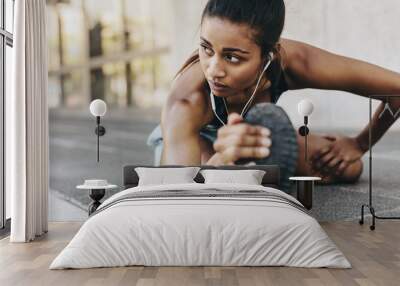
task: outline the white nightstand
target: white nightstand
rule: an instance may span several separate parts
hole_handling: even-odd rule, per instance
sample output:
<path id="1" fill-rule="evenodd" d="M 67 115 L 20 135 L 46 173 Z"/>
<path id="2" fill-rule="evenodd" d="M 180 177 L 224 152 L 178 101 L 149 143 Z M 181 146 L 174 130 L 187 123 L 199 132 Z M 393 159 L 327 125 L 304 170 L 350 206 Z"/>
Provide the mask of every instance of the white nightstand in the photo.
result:
<path id="1" fill-rule="evenodd" d="M 319 177 L 290 177 L 289 180 L 296 181 L 297 185 L 297 198 L 309 211 L 312 207 L 312 202 L 314 186 L 314 182 L 322 179 Z"/>
<path id="2" fill-rule="evenodd" d="M 85 184 L 76 186 L 77 189 L 89 190 L 89 197 L 94 201 L 88 206 L 88 210 L 89 216 L 99 207 L 101 203 L 100 200 L 104 197 L 106 188 L 107 189 L 114 189 L 119 187 L 115 185 L 108 184 L 107 180 L 102 180 L 93 179 L 89 180 L 85 180 Z"/>

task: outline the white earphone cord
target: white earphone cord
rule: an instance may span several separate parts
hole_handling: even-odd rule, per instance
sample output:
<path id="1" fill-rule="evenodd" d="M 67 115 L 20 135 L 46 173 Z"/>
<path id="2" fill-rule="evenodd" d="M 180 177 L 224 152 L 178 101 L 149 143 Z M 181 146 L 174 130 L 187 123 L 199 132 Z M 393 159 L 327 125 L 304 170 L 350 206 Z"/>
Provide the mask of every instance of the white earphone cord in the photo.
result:
<path id="1" fill-rule="evenodd" d="M 214 114 L 221 123 L 225 126 L 226 125 L 224 121 L 220 118 L 215 110 L 213 110 L 214 112 Z M 226 104 L 224 99 L 225 109 L 227 110 Z"/>
<path id="2" fill-rule="evenodd" d="M 242 110 L 241 115 L 242 118 L 244 114 L 245 114 L 245 112 L 249 106 L 252 102 L 253 100 L 260 83 L 263 76 L 265 72 L 268 68 L 272 61 L 273 60 L 269 60 L 269 61 L 266 65 L 261 74 L 258 80 L 255 88 L 252 95 Z"/>

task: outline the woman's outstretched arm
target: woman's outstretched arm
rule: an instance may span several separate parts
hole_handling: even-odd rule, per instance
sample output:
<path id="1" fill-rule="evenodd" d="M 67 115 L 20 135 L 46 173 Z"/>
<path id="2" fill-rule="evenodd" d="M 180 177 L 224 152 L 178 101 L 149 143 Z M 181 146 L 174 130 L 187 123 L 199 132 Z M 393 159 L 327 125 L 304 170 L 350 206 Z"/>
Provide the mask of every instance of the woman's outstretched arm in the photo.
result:
<path id="1" fill-rule="evenodd" d="M 282 45 L 287 55 L 286 72 L 290 89 L 311 88 L 337 90 L 341 90 L 368 97 L 370 95 L 388 95 L 389 103 L 392 109 L 396 111 L 400 109 L 400 97 L 390 97 L 390 95 L 400 95 L 400 74 L 369 63 L 354 59 L 337 55 L 315 47 L 300 42 L 288 40 L 282 40 Z M 320 150 L 313 159 L 317 161 L 316 165 L 332 167 L 336 165 L 338 174 L 351 163 L 360 158 L 368 149 L 368 136 L 369 124 L 354 138 L 336 137 L 331 149 Z M 372 138 L 372 145 L 376 143 L 385 133 L 395 121 L 396 119 L 386 113 L 386 115 L 379 117 L 384 108 L 384 103 L 383 101 L 374 114 L 371 125 L 373 137 Z M 386 99 L 381 97 L 380 100 Z"/>
<path id="2" fill-rule="evenodd" d="M 289 85 L 290 89 L 311 88 L 333 90 L 341 90 L 364 96 L 375 95 L 393 95 L 400 94 L 400 74 L 366 62 L 334 54 L 319 48 L 300 42 L 285 39 L 280 42 L 287 56 L 286 58 L 285 71 L 289 78 Z"/>

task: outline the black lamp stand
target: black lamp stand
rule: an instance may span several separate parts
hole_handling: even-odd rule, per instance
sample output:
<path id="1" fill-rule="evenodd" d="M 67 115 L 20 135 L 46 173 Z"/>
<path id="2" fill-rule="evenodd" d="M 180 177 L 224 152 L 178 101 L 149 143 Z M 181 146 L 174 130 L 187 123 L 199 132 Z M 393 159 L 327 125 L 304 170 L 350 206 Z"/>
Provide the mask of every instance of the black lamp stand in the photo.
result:
<path id="1" fill-rule="evenodd" d="M 313 194 L 314 186 L 314 181 L 312 180 L 299 180 L 295 183 L 297 183 L 297 198 L 302 202 L 305 207 L 309 210 L 312 208 Z M 307 127 L 308 123 L 308 116 L 304 116 L 304 125 L 300 127 L 298 131 L 300 135 L 304 137 L 305 139 L 305 150 L 304 154 L 305 158 L 305 163 L 308 164 L 308 154 L 307 137 L 309 133 L 309 128 Z"/>
<path id="2" fill-rule="evenodd" d="M 307 164 L 308 156 L 307 137 L 307 136 L 309 133 L 309 128 L 307 127 L 308 123 L 308 116 L 304 116 L 304 125 L 299 128 L 299 134 L 304 137 L 305 137 L 305 161 Z"/>
<path id="3" fill-rule="evenodd" d="M 97 135 L 97 162 L 99 162 L 99 137 L 105 135 L 106 131 L 104 127 L 100 125 L 100 116 L 96 116 L 96 120 L 97 126 L 95 130 L 95 134 Z"/>
<path id="4" fill-rule="evenodd" d="M 105 189 L 91 189 L 89 193 L 89 197 L 93 200 L 90 204 L 88 208 L 88 210 L 89 216 L 97 210 L 97 209 L 101 204 L 100 200 L 104 197 L 105 193 Z"/>

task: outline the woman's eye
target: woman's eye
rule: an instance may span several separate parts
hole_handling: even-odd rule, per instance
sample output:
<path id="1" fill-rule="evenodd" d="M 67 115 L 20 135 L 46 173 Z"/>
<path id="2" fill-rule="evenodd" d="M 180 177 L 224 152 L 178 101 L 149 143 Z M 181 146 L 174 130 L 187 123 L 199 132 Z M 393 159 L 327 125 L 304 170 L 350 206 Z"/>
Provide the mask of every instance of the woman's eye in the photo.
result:
<path id="1" fill-rule="evenodd" d="M 241 60 L 237 57 L 233 55 L 227 55 L 226 58 L 229 62 L 234 63 L 239 63 L 240 61 Z"/>
<path id="2" fill-rule="evenodd" d="M 209 47 L 202 45 L 201 46 L 203 50 L 207 55 L 212 56 L 213 52 Z"/>

